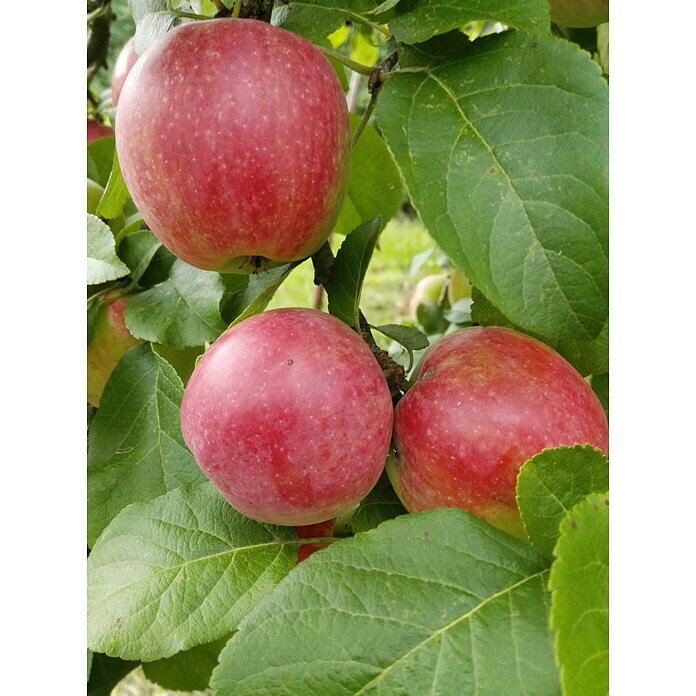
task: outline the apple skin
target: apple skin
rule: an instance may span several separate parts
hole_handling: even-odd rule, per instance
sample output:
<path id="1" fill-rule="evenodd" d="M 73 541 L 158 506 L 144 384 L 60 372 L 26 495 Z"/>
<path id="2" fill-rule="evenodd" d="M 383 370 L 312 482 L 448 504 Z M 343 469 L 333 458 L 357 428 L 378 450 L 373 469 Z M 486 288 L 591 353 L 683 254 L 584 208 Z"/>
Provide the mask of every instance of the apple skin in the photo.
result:
<path id="1" fill-rule="evenodd" d="M 295 530 L 299 539 L 326 538 L 331 538 L 333 535 L 335 519 L 330 519 L 326 521 L 314 524 L 302 526 L 296 526 Z M 296 565 L 307 558 L 315 552 L 325 547 L 327 544 L 315 543 L 303 544 L 299 546 Z"/>
<path id="2" fill-rule="evenodd" d="M 418 321 L 417 310 L 420 305 L 426 302 L 434 304 L 438 304 L 441 298 L 445 284 L 447 281 L 447 274 L 433 274 L 423 277 L 416 285 L 411 295 L 409 303 L 409 316 L 414 323 Z"/>
<path id="3" fill-rule="evenodd" d="M 394 428 L 395 456 L 390 458 L 386 468 L 392 484 L 409 513 L 439 507 L 456 507 L 464 509 L 515 536 L 527 539 L 516 502 L 516 484 L 519 470 L 525 461 L 545 448 L 589 444 L 607 453 L 608 427 L 605 413 L 598 399 L 582 376 L 558 354 L 546 345 L 520 332 L 498 327 L 476 327 L 461 330 L 443 338 L 425 352 L 417 370 L 415 383 L 399 402 L 395 411 Z"/>
<path id="4" fill-rule="evenodd" d="M 447 296 L 451 305 L 453 305 L 458 301 L 465 298 L 471 297 L 471 284 L 464 272 L 456 268 L 451 274 L 448 282 L 447 291 Z"/>
<path id="5" fill-rule="evenodd" d="M 87 118 L 87 144 L 89 144 L 95 140 L 102 137 L 114 135 L 114 130 L 110 127 Z"/>
<path id="6" fill-rule="evenodd" d="M 120 52 L 114 65 L 111 82 L 112 100 L 113 107 L 117 107 L 118 102 L 125 80 L 133 66 L 139 57 L 134 48 L 134 41 L 132 37 L 124 45 Z"/>
<path id="7" fill-rule="evenodd" d="M 142 341 L 133 337 L 126 326 L 124 316 L 128 298 L 121 298 L 104 304 L 99 310 L 95 322 L 93 336 L 87 347 L 87 402 L 98 407 L 105 386 L 113 370 L 126 352 Z"/>
<path id="8" fill-rule="evenodd" d="M 550 0 L 550 17 L 554 23 L 573 28 L 585 28 L 597 26 L 609 21 L 609 0 Z"/>
<path id="9" fill-rule="evenodd" d="M 218 19 L 182 24 L 151 45 L 133 66 L 119 99 L 116 140 L 120 164 L 129 192 L 150 229 L 174 254 L 190 264 L 206 270 L 245 273 L 308 257 L 322 245 L 335 224 L 347 188 L 350 159 L 350 129 L 344 93 L 332 67 L 316 47 L 300 36 L 261 21 L 247 19 Z"/>
<path id="10" fill-rule="evenodd" d="M 389 450 L 393 413 L 389 387 L 373 354 L 357 334 L 334 317 L 316 310 L 292 308 L 268 311 L 249 318 L 227 330 L 201 358 L 185 390 L 181 410 L 182 434 L 198 465 L 233 507 L 243 514 L 258 521 L 284 525 L 310 525 L 333 518 L 362 499 L 378 480 Z"/>

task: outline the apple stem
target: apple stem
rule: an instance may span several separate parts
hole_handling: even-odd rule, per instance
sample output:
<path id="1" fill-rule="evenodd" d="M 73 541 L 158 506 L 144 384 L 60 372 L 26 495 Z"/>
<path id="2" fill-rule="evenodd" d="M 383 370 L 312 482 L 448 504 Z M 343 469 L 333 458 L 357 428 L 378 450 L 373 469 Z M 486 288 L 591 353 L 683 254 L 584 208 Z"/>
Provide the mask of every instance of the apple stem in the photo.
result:
<path id="1" fill-rule="evenodd" d="M 371 94 L 369 102 L 353 135 L 351 143 L 351 147 L 354 148 L 358 140 L 369 120 L 376 104 L 378 93 L 375 92 Z"/>

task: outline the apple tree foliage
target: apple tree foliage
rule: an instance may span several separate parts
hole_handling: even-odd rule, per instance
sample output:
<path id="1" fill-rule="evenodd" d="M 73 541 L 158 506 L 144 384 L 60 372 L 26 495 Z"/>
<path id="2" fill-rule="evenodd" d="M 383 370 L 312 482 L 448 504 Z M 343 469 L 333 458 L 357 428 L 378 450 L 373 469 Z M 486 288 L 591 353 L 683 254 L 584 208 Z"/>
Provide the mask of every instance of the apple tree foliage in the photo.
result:
<path id="1" fill-rule="evenodd" d="M 87 146 L 87 177 L 104 189 L 97 207 L 87 216 L 88 340 L 99 309 L 116 297 L 128 298 L 124 324 L 138 343 L 120 358 L 106 385 L 98 409 L 88 408 L 88 693 L 104 694 L 139 665 L 149 679 L 171 690 L 207 689 L 221 695 L 451 694 L 592 696 L 608 692 L 608 465 L 605 456 L 588 446 L 545 450 L 522 466 L 516 498 L 530 543 L 518 541 L 462 510 L 440 509 L 408 515 L 385 475 L 358 507 L 339 519 L 326 547 L 295 566 L 300 542 L 294 528 L 257 523 L 236 512 L 206 480 L 182 440 L 179 415 L 184 385 L 196 359 L 229 325 L 263 311 L 298 261 L 250 276 L 199 271 L 173 256 L 150 231 L 130 199 L 119 168 L 113 137 L 106 135 Z M 575 30 L 551 24 L 547 0 L 291 0 L 273 5 L 273 0 L 91 0 L 88 4 L 88 117 L 109 124 L 117 118 L 109 100 L 108 75 L 120 47 L 134 33 L 138 52 L 181 23 L 233 16 L 261 18 L 305 37 L 325 51 L 348 93 L 354 141 L 348 189 L 331 241 L 312 257 L 315 281 L 328 295 L 328 311 L 361 333 L 379 359 L 395 400 L 409 387 L 408 377 L 422 350 L 443 335 L 470 325 L 510 326 L 540 339 L 563 355 L 590 381 L 608 410 L 608 142 L 607 28 Z M 360 309 L 363 282 L 382 230 L 404 204 L 417 212 L 447 269 L 462 269 L 473 285 L 472 298 L 431 303 L 409 324 L 372 325 Z"/>

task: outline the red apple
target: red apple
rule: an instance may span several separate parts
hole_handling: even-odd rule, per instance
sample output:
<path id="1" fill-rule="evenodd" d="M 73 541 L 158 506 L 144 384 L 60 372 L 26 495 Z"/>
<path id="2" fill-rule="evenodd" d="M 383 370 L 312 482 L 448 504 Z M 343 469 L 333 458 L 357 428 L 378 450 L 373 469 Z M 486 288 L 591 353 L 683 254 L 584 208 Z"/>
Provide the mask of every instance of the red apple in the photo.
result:
<path id="1" fill-rule="evenodd" d="M 119 98 L 116 138 L 120 164 L 129 192 L 150 229 L 177 256 L 198 268 L 228 272 L 248 272 L 283 262 L 305 258 L 320 247 L 335 224 L 347 186 L 350 154 L 350 130 L 345 98 L 336 73 L 320 51 L 304 38 L 264 22 L 248 19 L 218 19 L 184 24 L 164 35 L 141 56 L 131 71 Z"/>
<path id="2" fill-rule="evenodd" d="M 138 55 L 135 51 L 132 38 L 125 43 L 118 56 L 113 69 L 111 82 L 112 100 L 113 107 L 117 106 L 121 91 L 126 78 L 134 64 L 138 59 Z"/>
<path id="3" fill-rule="evenodd" d="M 558 24 L 575 28 L 584 28 L 597 26 L 609 21 L 609 0 L 549 0 L 551 8 L 550 12 L 551 20 Z"/>
<path id="4" fill-rule="evenodd" d="M 326 538 L 332 537 L 335 523 L 335 519 L 329 519 L 329 520 L 311 525 L 297 526 L 295 530 L 299 539 Z M 316 543 L 308 543 L 299 546 L 296 565 L 307 558 L 315 552 L 326 546 L 326 544 Z"/>
<path id="5" fill-rule="evenodd" d="M 608 429 L 605 412 L 590 386 L 574 368 L 548 346 L 526 335 L 509 329 L 493 327 L 475 327 L 456 332 L 442 339 L 426 351 L 419 365 L 415 383 L 396 406 L 394 425 L 395 456 L 387 463 L 388 474 L 405 507 L 411 512 L 440 507 L 459 507 L 520 538 L 526 537 L 516 502 L 516 483 L 519 470 L 525 461 L 545 448 L 588 443 L 607 453 Z"/>
<path id="6" fill-rule="evenodd" d="M 94 332 L 87 348 L 87 399 L 90 404 L 98 407 L 105 386 L 113 370 L 126 352 L 141 341 L 132 336 L 125 324 L 124 315 L 127 302 L 126 297 L 104 304 L 99 310 L 95 321 Z"/>
<path id="7" fill-rule="evenodd" d="M 257 521 L 286 525 L 307 525 L 329 520 L 361 500 L 378 480 L 388 453 L 392 423 L 392 404 L 388 385 L 374 356 L 357 334 L 334 317 L 315 310 L 293 308 L 268 311 L 247 319 L 225 332 L 201 358 L 184 392 L 181 415 L 183 437 L 203 472 L 238 511 Z"/>
<path id="8" fill-rule="evenodd" d="M 87 144 L 88 144 L 99 138 L 107 136 L 113 136 L 115 131 L 110 127 L 87 118 Z"/>

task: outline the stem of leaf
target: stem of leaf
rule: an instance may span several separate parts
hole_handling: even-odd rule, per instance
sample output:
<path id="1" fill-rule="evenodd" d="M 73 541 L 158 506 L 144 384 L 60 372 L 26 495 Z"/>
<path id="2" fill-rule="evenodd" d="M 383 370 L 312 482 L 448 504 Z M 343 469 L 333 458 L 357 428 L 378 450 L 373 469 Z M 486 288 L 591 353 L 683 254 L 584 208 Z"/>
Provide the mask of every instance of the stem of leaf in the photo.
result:
<path id="1" fill-rule="evenodd" d="M 344 65 L 355 72 L 368 76 L 374 72 L 374 67 L 368 66 L 354 61 L 340 53 L 328 48 L 321 46 L 316 46 L 320 51 L 329 58 L 331 58 Z"/>
<path id="2" fill-rule="evenodd" d="M 359 23 L 363 24 L 388 37 L 392 37 L 391 36 L 390 32 L 383 26 L 374 22 L 373 22 L 361 15 L 353 12 L 348 12 L 348 17 L 352 20 Z"/>
<path id="3" fill-rule="evenodd" d="M 168 10 L 167 11 L 171 14 L 177 17 L 187 18 L 195 20 L 207 20 L 210 18 L 204 15 L 177 10 L 173 8 L 170 1 Z"/>
<path id="4" fill-rule="evenodd" d="M 369 120 L 376 105 L 378 91 L 371 94 L 369 102 L 352 138 L 351 147 L 355 147 L 358 140 Z"/>

